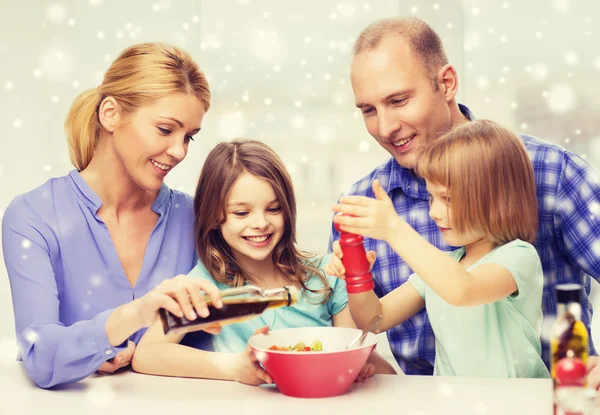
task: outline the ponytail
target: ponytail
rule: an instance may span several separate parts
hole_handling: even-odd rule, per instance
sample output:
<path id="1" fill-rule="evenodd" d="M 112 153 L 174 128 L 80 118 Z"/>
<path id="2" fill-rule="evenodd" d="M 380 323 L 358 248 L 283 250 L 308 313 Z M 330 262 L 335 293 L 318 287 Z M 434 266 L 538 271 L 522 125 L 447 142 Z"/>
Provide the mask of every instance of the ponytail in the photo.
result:
<path id="1" fill-rule="evenodd" d="M 97 113 L 97 108 L 100 102 L 100 95 L 97 88 L 93 88 L 85 91 L 77 97 L 71 106 L 65 122 L 65 130 L 67 137 L 71 161 L 78 171 L 84 170 L 89 164 L 93 156 L 98 138 L 100 129 L 99 121 Z"/>

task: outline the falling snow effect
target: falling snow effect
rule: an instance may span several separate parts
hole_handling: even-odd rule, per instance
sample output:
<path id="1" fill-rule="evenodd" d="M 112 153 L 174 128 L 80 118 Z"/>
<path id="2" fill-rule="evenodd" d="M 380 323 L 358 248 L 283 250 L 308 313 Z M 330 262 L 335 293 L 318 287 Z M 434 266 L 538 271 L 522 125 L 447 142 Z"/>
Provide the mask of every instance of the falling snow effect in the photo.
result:
<path id="1" fill-rule="evenodd" d="M 577 101 L 576 93 L 571 85 L 562 83 L 551 86 L 548 92 L 547 105 L 551 112 L 556 113 L 566 113 L 574 109 Z"/>
<path id="2" fill-rule="evenodd" d="M 530 133 L 582 154 L 596 168 L 600 167 L 600 132 L 596 120 L 600 105 L 593 88 L 600 69 L 598 18 L 600 3 L 589 0 L 535 0 L 529 9 L 525 2 L 480 0 L 463 0 L 463 14 L 450 14 L 448 1 L 403 3 L 395 1 L 369 2 L 341 1 L 311 10 L 312 25 L 298 24 L 270 3 L 241 0 L 219 7 L 185 10 L 174 0 L 154 0 L 139 10 L 101 0 L 86 0 L 78 7 L 90 9 L 101 24 L 88 19 L 67 1 L 42 1 L 38 19 L 0 46 L 0 51 L 20 48 L 23 39 L 33 39 L 38 46 L 26 65 L 0 79 L 1 97 L 9 96 L 1 111 L 11 133 L 29 146 L 45 149 L 51 141 L 57 149 L 51 156 L 32 154 L 27 167 L 47 178 L 65 173 L 70 169 L 61 126 L 67 108 L 77 93 L 100 84 L 105 70 L 124 46 L 143 40 L 158 38 L 186 46 L 209 77 L 216 103 L 207 114 L 199 140 L 192 144 L 190 156 L 198 158 L 178 166 L 171 186 L 193 191 L 204 151 L 218 141 L 241 137 L 262 138 L 282 155 L 294 177 L 300 212 L 312 212 L 326 206 L 362 174 L 387 156 L 365 129 L 361 113 L 355 110 L 348 65 L 353 42 L 361 28 L 379 16 L 407 14 L 435 21 L 453 61 L 459 64 L 460 90 L 477 117 L 496 119 L 515 129 Z M 326 215 L 307 216 L 299 214 L 299 246 L 311 249 L 322 246 L 329 236 L 330 218 Z M 33 184 L 23 175 L 0 200 L 0 216 L 14 195 L 30 190 Z M 11 178 L 15 165 L 11 156 L 0 156 L 0 180 Z M 102 276 L 90 276 L 88 295 L 103 284 Z M 21 259 L 27 260 L 33 248 L 23 240 Z M 542 336 L 547 340 L 551 320 L 545 319 Z M 600 218 L 600 206 L 592 205 L 591 214 Z M 120 16 L 116 25 L 106 23 L 115 15 Z M 164 18 L 159 28 L 153 23 L 155 18 Z M 245 26 L 234 19 L 243 15 Z M 527 19 L 527 25 L 517 24 L 519 19 Z M 28 107 L 36 108 L 36 115 L 29 112 Z M 85 37 L 84 43 L 72 35 Z M 64 151 L 62 159 L 58 159 L 58 151 Z M 0 356 L 5 346 L 0 342 Z M 476 407 L 477 414 L 486 412 Z"/>
<path id="3" fill-rule="evenodd" d="M 46 49 L 40 59 L 40 66 L 43 70 L 43 74 L 51 81 L 56 82 L 64 82 L 69 80 L 74 70 L 75 60 L 72 51 L 65 46 L 51 46 Z M 36 73 L 34 70 L 34 77 L 39 77 L 42 73 L 39 69 Z"/>
<path id="4" fill-rule="evenodd" d="M 221 116 L 218 123 L 219 135 L 227 139 L 231 139 L 240 137 L 245 136 L 248 129 L 248 122 L 244 115 L 241 111 L 236 111 L 234 112 L 226 113 Z"/>
<path id="5" fill-rule="evenodd" d="M 96 288 L 100 287 L 103 283 L 103 277 L 99 275 L 94 275 L 90 277 L 89 282 L 92 287 Z"/>
<path id="6" fill-rule="evenodd" d="M 449 398 L 450 397 L 454 396 L 455 392 L 453 387 L 450 384 L 443 382 L 439 384 L 439 390 L 442 396 Z"/>
<path id="7" fill-rule="evenodd" d="M 39 339 L 39 334 L 36 332 L 30 329 L 26 329 L 24 332 L 22 337 L 30 344 L 35 344 Z"/>
<path id="8" fill-rule="evenodd" d="M 65 7 L 60 3 L 52 2 L 47 6 L 46 12 L 47 20 L 53 23 L 58 24 L 62 23 L 65 19 L 67 15 L 67 11 Z"/>

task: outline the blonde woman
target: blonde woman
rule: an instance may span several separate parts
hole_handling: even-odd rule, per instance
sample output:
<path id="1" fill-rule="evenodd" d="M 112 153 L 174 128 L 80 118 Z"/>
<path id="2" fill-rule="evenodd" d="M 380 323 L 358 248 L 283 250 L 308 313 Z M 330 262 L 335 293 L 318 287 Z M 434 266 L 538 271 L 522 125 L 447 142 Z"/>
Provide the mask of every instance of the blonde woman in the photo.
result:
<path id="1" fill-rule="evenodd" d="M 210 91 L 205 76 L 187 53 L 170 45 L 148 43 L 135 45 L 123 51 L 106 72 L 102 84 L 81 94 L 74 102 L 68 114 L 65 125 L 74 170 L 65 176 L 51 179 L 39 187 L 15 198 L 6 210 L 2 224 L 2 241 L 13 300 L 19 355 L 30 378 L 39 386 L 45 388 L 80 380 L 95 372 L 112 372 L 130 363 L 136 344 L 162 307 L 189 318 L 208 312 L 200 296 L 201 290 L 211 293 L 218 304 L 220 298 L 214 285 L 200 279 L 191 279 L 184 275 L 195 265 L 192 200 L 190 196 L 168 188 L 164 183 L 165 176 L 184 159 L 210 105 Z"/>

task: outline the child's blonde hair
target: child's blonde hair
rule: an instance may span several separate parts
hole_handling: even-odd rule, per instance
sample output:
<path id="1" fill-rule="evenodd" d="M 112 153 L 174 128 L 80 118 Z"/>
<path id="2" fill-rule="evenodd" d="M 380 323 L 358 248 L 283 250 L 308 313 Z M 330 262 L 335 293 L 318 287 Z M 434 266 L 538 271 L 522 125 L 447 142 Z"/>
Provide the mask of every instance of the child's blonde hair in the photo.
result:
<path id="1" fill-rule="evenodd" d="M 535 180 L 531 163 L 523 143 L 514 133 L 494 122 L 487 120 L 479 120 L 465 123 L 456 127 L 431 143 L 418 158 L 416 172 L 426 180 L 447 187 L 449 193 L 452 212 L 452 226 L 460 233 L 468 230 L 483 231 L 487 238 L 499 246 L 516 239 L 535 243 L 538 215 Z"/>
<path id="2" fill-rule="evenodd" d="M 220 226 L 225 222 L 227 217 L 226 204 L 233 185 L 242 172 L 247 172 L 268 182 L 274 190 L 284 218 L 285 229 L 281 238 L 273 250 L 272 256 L 274 264 L 287 278 L 290 283 L 301 285 L 304 290 L 313 293 L 322 293 L 320 302 L 326 302 L 333 292 L 323 272 L 319 270 L 317 261 L 308 261 L 315 256 L 298 250 L 296 246 L 296 219 L 297 215 L 295 195 L 291 179 L 282 161 L 272 148 L 262 142 L 251 140 L 238 139 L 230 142 L 224 142 L 217 144 L 207 157 L 201 171 L 196 190 L 194 201 L 196 245 L 200 260 L 216 281 L 235 287 L 243 285 L 245 281 L 251 279 L 239 265 L 221 234 Z M 304 283 L 315 274 L 322 281 L 324 289 L 310 290 Z"/>

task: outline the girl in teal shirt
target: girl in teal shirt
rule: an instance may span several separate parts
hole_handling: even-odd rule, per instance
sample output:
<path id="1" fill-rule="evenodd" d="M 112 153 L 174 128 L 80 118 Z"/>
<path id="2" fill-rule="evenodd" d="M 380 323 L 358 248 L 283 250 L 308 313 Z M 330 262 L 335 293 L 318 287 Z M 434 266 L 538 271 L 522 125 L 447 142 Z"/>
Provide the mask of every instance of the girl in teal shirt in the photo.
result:
<path id="1" fill-rule="evenodd" d="M 374 314 L 383 314 L 378 330 L 384 331 L 401 323 L 425 307 L 436 339 L 434 374 L 450 376 L 514 377 L 550 377 L 541 355 L 540 335 L 542 319 L 543 274 L 540 259 L 534 246 L 538 221 L 535 184 L 532 167 L 524 145 L 515 134 L 490 121 L 480 120 L 460 125 L 436 140 L 419 156 L 416 171 L 426 182 L 431 204 L 429 215 L 448 244 L 459 248 L 448 254 L 439 250 L 397 215 L 389 196 L 377 180 L 372 184 L 376 199 L 359 196 L 343 197 L 333 210 L 356 216 L 336 216 L 334 220 L 345 231 L 387 241 L 414 271 L 407 282 L 379 300 L 373 291 L 349 295 L 349 309 L 359 327 L 364 327 Z M 338 241 L 333 248 L 338 255 L 330 262 L 327 271 L 342 278 L 346 274 L 340 259 L 343 255 Z M 371 264 L 375 259 L 375 253 L 371 251 L 367 254 Z"/>
<path id="2" fill-rule="evenodd" d="M 326 275 L 322 269 L 330 257 L 320 259 L 296 249 L 296 204 L 292 183 L 283 163 L 273 150 L 265 144 L 249 139 L 217 144 L 207 157 L 200 176 L 194 201 L 196 246 L 200 260 L 189 275 L 209 280 L 222 289 L 252 284 L 267 290 L 292 284 L 301 290 L 300 300 L 294 306 L 268 310 L 258 317 L 248 321 L 222 327 L 221 332 L 213 337 L 211 352 L 179 344 L 184 335 L 164 335 L 159 322 L 149 329 L 138 345 L 133 362 L 134 371 L 170 376 L 194 377 L 233 380 L 249 384 L 272 383 L 269 375 L 260 367 L 246 342 L 253 334 L 284 328 L 315 326 L 356 327 L 347 307 L 348 299 L 344 282 L 334 277 Z M 395 373 L 391 365 L 374 352 L 357 378 L 359 380 L 376 373 Z"/>

